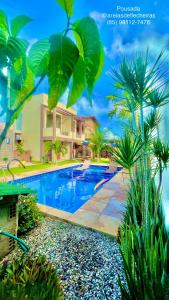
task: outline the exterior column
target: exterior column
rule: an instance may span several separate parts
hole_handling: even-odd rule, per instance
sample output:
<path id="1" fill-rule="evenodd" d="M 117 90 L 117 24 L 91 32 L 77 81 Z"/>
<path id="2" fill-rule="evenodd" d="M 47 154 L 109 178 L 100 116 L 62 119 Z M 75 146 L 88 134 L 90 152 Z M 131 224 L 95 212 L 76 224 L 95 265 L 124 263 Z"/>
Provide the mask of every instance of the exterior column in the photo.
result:
<path id="1" fill-rule="evenodd" d="M 80 120 L 79 124 L 79 128 L 80 138 L 82 135 L 82 122 Z"/>
<path id="2" fill-rule="evenodd" d="M 73 147 L 74 143 L 72 141 L 70 144 L 70 159 L 74 159 L 74 148 Z"/>
<path id="3" fill-rule="evenodd" d="M 42 105 L 41 104 L 40 117 L 40 160 L 42 160 L 42 158 L 45 154 L 44 148 L 43 133 L 45 122 L 44 122 L 46 111 L 45 107 Z"/>
<path id="4" fill-rule="evenodd" d="M 84 158 L 86 155 L 86 146 L 84 145 L 82 145 L 82 157 Z"/>
<path id="5" fill-rule="evenodd" d="M 56 109 L 53 109 L 53 135 L 52 140 L 55 141 L 56 139 Z"/>
<path id="6" fill-rule="evenodd" d="M 54 142 L 56 139 L 56 108 L 54 108 L 53 111 L 53 132 L 52 141 Z M 56 157 L 54 151 L 52 151 L 52 162 L 55 162 L 56 161 Z"/>

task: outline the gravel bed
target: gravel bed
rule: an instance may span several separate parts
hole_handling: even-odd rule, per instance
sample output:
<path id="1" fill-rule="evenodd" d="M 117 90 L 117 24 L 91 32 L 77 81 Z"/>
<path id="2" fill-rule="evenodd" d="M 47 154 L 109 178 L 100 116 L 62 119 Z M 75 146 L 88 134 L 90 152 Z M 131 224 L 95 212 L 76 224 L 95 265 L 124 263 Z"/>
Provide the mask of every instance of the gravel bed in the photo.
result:
<path id="1" fill-rule="evenodd" d="M 118 275 L 124 284 L 125 282 L 122 260 L 115 239 L 104 234 L 74 225 L 54 220 L 49 218 L 45 218 L 41 225 L 35 229 L 24 239 L 30 246 L 32 255 L 37 255 L 39 254 L 46 255 L 57 269 L 64 289 L 65 299 L 80 300 L 80 299 L 89 300 L 87 299 L 96 300 L 113 299 L 117 300 L 122 299 L 118 283 Z M 9 259 L 14 256 L 16 256 L 16 252 L 21 251 L 17 249 L 8 257 Z"/>

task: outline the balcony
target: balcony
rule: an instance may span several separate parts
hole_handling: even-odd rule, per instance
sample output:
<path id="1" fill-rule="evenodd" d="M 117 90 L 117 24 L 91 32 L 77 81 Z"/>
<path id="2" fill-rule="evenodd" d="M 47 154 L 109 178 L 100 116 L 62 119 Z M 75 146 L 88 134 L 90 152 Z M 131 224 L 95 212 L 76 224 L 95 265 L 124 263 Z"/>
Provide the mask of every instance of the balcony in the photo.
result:
<path id="1" fill-rule="evenodd" d="M 61 131 L 61 129 L 60 128 L 56 128 L 56 139 L 57 137 L 62 138 L 75 139 L 79 140 L 83 140 L 85 139 L 85 135 L 83 134 L 78 133 L 71 131 Z M 51 127 L 49 128 L 44 128 L 43 131 L 43 136 L 46 137 L 53 137 L 53 128 Z"/>
<path id="2" fill-rule="evenodd" d="M 50 128 L 43 128 L 43 136 L 46 137 L 52 137 L 53 135 L 53 128 L 52 127 Z"/>

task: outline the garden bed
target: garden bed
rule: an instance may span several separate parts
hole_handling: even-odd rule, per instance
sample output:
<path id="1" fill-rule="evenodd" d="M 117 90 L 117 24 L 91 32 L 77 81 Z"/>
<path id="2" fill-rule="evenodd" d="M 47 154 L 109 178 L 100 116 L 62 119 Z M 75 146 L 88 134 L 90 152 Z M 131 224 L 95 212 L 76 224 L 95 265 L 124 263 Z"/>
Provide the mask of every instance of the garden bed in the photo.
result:
<path id="1" fill-rule="evenodd" d="M 64 289 L 65 299 L 113 299 L 117 300 L 121 298 L 121 293 L 118 284 L 118 275 L 124 283 L 125 282 L 121 256 L 120 256 L 117 243 L 114 238 L 108 236 L 101 233 L 97 232 L 74 225 L 54 220 L 49 218 L 45 218 L 40 225 L 24 238 L 31 248 L 31 253 L 33 256 L 42 255 L 46 255 L 48 258 L 56 268 L 60 277 Z M 16 256 L 20 250 L 17 249 L 7 257 L 9 259 Z"/>

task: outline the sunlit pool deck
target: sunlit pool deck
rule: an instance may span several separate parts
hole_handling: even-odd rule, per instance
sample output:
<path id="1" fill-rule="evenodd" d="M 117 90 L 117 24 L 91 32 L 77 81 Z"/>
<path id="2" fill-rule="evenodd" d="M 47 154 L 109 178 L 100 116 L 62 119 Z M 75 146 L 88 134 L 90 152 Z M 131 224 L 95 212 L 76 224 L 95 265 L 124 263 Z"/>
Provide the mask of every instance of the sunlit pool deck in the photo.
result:
<path id="1" fill-rule="evenodd" d="M 127 188 L 127 177 L 122 169 L 110 180 L 93 196 L 82 206 L 74 213 L 67 212 L 54 208 L 42 204 L 38 204 L 38 206 L 45 215 L 65 221 L 70 222 L 86 227 L 96 230 L 115 236 L 117 235 L 119 225 L 120 225 L 123 213 L 125 209 L 126 198 Z M 15 177 L 18 178 L 25 178 L 36 174 L 40 174 L 51 171 L 63 169 L 69 167 L 77 165 L 73 164 L 71 165 L 67 165 L 60 167 L 49 168 L 39 172 L 37 171 L 29 172 L 25 174 Z"/>

